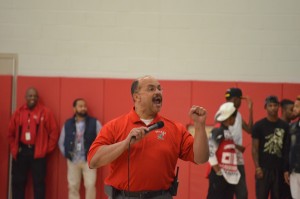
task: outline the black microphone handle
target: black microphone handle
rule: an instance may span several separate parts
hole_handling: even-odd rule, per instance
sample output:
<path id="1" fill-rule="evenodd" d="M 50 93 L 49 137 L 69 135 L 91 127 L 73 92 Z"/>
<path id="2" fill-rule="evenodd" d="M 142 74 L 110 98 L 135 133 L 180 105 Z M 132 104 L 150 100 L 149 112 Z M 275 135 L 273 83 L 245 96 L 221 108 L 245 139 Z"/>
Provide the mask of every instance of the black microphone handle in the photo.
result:
<path id="1" fill-rule="evenodd" d="M 148 130 L 146 130 L 146 133 L 148 133 L 153 130 L 160 128 L 159 127 L 157 123 L 154 124 L 148 127 Z"/>
<path id="2" fill-rule="evenodd" d="M 145 134 L 149 133 L 149 132 L 163 127 L 164 125 L 165 124 L 161 121 L 158 122 L 148 127 L 148 130 L 145 131 Z M 136 139 L 136 136 L 132 136 L 131 139 Z"/>

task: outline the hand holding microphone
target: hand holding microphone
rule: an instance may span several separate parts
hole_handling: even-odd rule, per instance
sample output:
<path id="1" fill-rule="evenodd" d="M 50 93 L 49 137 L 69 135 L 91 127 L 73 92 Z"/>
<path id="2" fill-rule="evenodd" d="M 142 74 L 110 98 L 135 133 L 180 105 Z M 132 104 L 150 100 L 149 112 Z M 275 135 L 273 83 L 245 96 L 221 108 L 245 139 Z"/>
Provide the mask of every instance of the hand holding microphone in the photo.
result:
<path id="1" fill-rule="evenodd" d="M 132 129 L 131 133 L 130 131 L 131 139 L 134 140 L 139 140 L 145 136 L 145 135 L 151 131 L 162 128 L 164 126 L 164 122 L 162 121 L 160 121 L 148 127 L 141 127 Z"/>
<path id="2" fill-rule="evenodd" d="M 149 133 L 150 131 L 162 128 L 164 126 L 164 122 L 162 121 L 160 121 L 148 127 L 148 130 L 144 133 Z"/>

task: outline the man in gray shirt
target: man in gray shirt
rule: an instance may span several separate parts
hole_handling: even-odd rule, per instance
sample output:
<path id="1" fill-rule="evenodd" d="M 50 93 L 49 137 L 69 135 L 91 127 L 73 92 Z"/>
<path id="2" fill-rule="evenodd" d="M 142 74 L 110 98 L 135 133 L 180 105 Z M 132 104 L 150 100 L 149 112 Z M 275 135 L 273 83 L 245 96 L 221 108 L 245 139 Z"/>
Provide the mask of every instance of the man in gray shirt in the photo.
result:
<path id="1" fill-rule="evenodd" d="M 66 121 L 62 129 L 61 134 L 59 140 L 59 148 L 62 154 L 67 160 L 67 167 L 68 171 L 67 173 L 69 192 L 69 199 L 80 199 L 79 189 L 81 182 L 81 176 L 83 175 L 85 189 L 86 199 L 96 199 L 96 190 L 95 186 L 97 173 L 95 169 L 89 169 L 87 162 L 87 153 L 92 143 L 95 139 L 97 135 L 101 128 L 101 123 L 95 118 L 88 116 L 86 103 L 84 99 L 79 98 L 73 101 L 74 116 Z"/>

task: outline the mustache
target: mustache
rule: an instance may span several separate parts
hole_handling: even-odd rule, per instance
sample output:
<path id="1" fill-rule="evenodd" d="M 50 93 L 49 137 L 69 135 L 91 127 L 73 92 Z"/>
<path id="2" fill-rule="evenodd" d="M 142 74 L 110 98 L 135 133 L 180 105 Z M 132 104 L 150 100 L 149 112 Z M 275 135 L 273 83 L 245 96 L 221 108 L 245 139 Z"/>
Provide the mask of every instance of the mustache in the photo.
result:
<path id="1" fill-rule="evenodd" d="M 162 95 L 160 94 L 156 94 L 152 97 L 154 98 L 158 99 L 156 98 L 162 99 Z"/>
<path id="2" fill-rule="evenodd" d="M 87 116 L 87 112 L 76 112 L 76 116 L 77 115 L 81 117 L 86 117 Z"/>
<path id="3" fill-rule="evenodd" d="M 163 99 L 161 94 L 155 94 L 152 99 L 153 102 L 158 101 L 162 102 Z"/>

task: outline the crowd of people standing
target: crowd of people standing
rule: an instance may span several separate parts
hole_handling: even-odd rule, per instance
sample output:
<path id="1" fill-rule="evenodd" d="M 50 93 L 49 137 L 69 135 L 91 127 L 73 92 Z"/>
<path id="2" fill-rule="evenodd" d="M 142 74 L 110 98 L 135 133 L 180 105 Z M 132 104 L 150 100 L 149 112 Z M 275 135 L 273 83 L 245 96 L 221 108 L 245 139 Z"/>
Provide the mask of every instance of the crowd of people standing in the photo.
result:
<path id="1" fill-rule="evenodd" d="M 169 199 L 176 195 L 178 185 L 175 171 L 177 160 L 180 159 L 198 164 L 202 164 L 209 160 L 211 168 L 208 178 L 209 180 L 208 199 L 247 199 L 248 195 L 244 159 L 243 132 L 252 136 L 252 157 L 255 168 L 255 186 L 257 199 L 279 199 L 300 198 L 300 100 L 300 95 L 294 101 L 286 99 L 279 101 L 278 97 L 273 95 L 267 96 L 264 102 L 265 117 L 255 122 L 253 120 L 253 103 L 250 97 L 243 95 L 241 88 L 229 88 L 225 93 L 225 100 L 215 115 L 216 124 L 212 131 L 207 134 L 205 129 L 207 113 L 205 108 L 198 105 L 192 106 L 189 111 L 189 115 L 195 127 L 195 135 L 191 135 L 182 124 L 171 120 L 159 114 L 163 100 L 162 89 L 158 80 L 151 76 L 144 76 L 133 81 L 131 87 L 131 94 L 134 106 L 128 114 L 116 118 L 102 126 L 98 119 L 88 115 L 87 108 L 87 103 L 84 98 L 76 98 L 73 103 L 74 115 L 65 121 L 60 134 L 52 111 L 40 103 L 38 92 L 34 87 L 28 88 L 25 95 L 26 103 L 14 112 L 9 125 L 8 138 L 13 159 L 12 164 L 12 192 L 13 199 L 24 198 L 28 172 L 32 173 L 35 199 L 45 199 L 46 156 L 58 146 L 67 163 L 67 179 L 70 199 L 80 198 L 79 190 L 82 176 L 84 181 L 86 199 L 96 199 L 96 169 L 106 165 L 110 165 L 110 172 L 105 181 L 105 190 L 110 199 L 135 198 Z M 243 100 L 246 102 L 248 110 L 248 122 L 244 120 L 239 110 Z M 279 114 L 280 106 L 282 112 L 280 119 Z M 159 163 L 160 167 L 152 162 Z"/>

